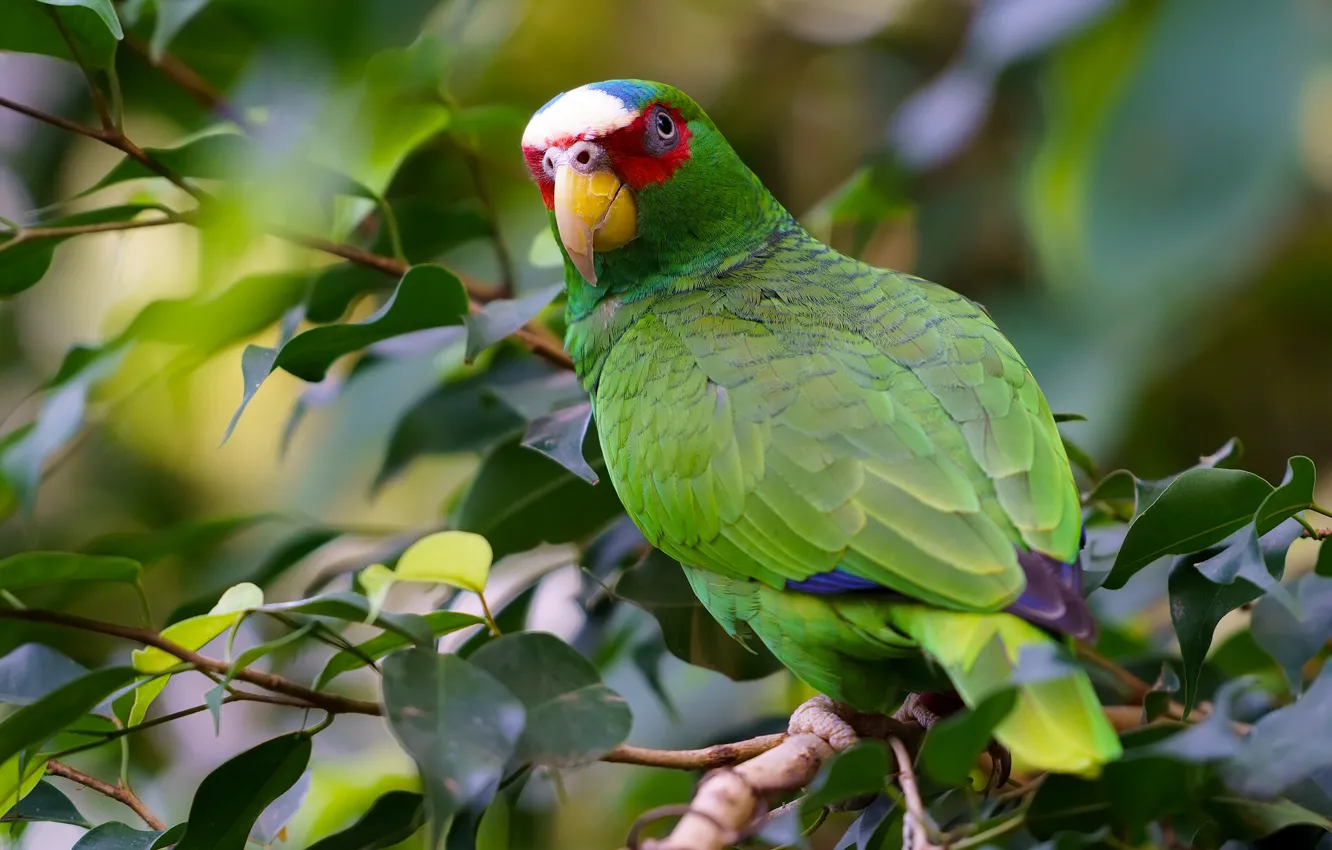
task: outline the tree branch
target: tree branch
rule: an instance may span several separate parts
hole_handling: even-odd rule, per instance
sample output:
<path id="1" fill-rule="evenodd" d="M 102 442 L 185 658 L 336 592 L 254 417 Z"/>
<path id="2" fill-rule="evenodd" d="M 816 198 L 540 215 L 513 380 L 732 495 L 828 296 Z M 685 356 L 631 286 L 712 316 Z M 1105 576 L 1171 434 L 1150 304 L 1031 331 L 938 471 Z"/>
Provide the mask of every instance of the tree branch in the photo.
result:
<path id="1" fill-rule="evenodd" d="M 78 48 L 54 7 L 46 6 L 45 9 L 66 45 L 75 63 L 80 69 L 87 85 L 94 110 L 98 116 L 104 132 L 116 132 L 116 125 L 106 104 L 101 91 L 97 85 L 92 72 L 81 56 Z"/>
<path id="2" fill-rule="evenodd" d="M 0 106 L 33 119 L 64 130 L 91 138 L 104 143 L 108 143 L 109 135 L 106 131 L 99 130 L 29 106 L 16 102 L 0 95 Z"/>
<path id="3" fill-rule="evenodd" d="M 202 77 L 168 51 L 164 51 L 155 60 L 148 44 L 131 33 L 126 33 L 125 42 L 135 51 L 205 108 L 231 121 L 247 131 L 253 129 L 240 111 L 232 107 L 222 94 Z"/>
<path id="4" fill-rule="evenodd" d="M 167 825 L 151 811 L 146 806 L 130 788 L 124 785 L 111 785 L 77 770 L 61 762 L 53 760 L 47 763 L 47 772 L 52 775 L 61 777 L 75 782 L 123 804 L 135 812 L 150 829 L 162 831 L 167 830 Z"/>
<path id="5" fill-rule="evenodd" d="M 233 665 L 223 661 L 206 657 L 170 641 L 154 631 L 107 623 L 60 612 L 36 609 L 21 610 L 0 610 L 0 619 L 14 619 L 63 626 L 120 638 L 157 648 L 198 669 L 220 675 L 228 675 Z M 233 679 L 252 684 L 264 689 L 300 700 L 312 707 L 334 713 L 381 714 L 381 709 L 376 703 L 339 696 L 314 690 L 275 675 L 245 668 L 235 672 Z"/>
<path id="6" fill-rule="evenodd" d="M 788 737 L 787 732 L 753 738 L 745 741 L 715 745 L 707 748 L 688 750 L 659 750 L 626 745 L 619 746 L 600 759 L 605 762 L 685 770 L 708 770 L 735 765 L 752 759 L 782 744 Z"/>
<path id="7" fill-rule="evenodd" d="M 190 223 L 185 217 L 167 216 L 158 218 L 116 222 L 104 222 L 82 225 L 59 227 L 43 227 L 25 228 L 18 231 L 10 241 L 0 243 L 0 251 L 24 242 L 49 238 L 63 238 L 89 234 L 124 231 L 168 225 Z"/>

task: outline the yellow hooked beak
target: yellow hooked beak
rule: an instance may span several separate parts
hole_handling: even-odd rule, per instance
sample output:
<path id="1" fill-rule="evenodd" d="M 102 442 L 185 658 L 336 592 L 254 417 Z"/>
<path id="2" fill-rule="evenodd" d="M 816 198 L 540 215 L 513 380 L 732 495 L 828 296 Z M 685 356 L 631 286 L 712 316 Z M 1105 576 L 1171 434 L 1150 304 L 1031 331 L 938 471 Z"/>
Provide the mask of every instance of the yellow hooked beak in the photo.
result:
<path id="1" fill-rule="evenodd" d="M 628 243 L 637 235 L 637 218 L 636 207 L 631 190 L 609 169 L 598 169 L 585 174 L 577 171 L 566 162 L 557 167 L 554 184 L 554 210 L 560 238 L 573 264 L 590 284 L 596 286 L 597 280 L 593 257 L 594 251 L 609 251 Z"/>

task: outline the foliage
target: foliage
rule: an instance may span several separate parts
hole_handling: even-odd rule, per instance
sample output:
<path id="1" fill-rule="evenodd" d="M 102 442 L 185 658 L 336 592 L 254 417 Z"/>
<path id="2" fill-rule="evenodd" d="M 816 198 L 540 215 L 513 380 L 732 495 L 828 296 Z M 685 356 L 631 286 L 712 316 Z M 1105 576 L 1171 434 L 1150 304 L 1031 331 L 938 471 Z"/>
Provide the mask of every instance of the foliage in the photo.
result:
<path id="1" fill-rule="evenodd" d="M 54 823 L 86 850 L 239 850 L 255 846 L 349 850 L 577 846 L 590 833 L 600 842 L 657 803 L 682 803 L 682 789 L 644 767 L 587 768 L 597 760 L 646 763 L 621 747 L 631 734 L 697 746 L 775 731 L 805 694 L 761 644 L 731 639 L 702 608 L 677 565 L 633 529 L 606 474 L 591 410 L 561 348 L 559 263 L 517 151 L 523 121 L 557 87 L 584 81 L 578 63 L 547 77 L 525 59 L 513 3 L 341 0 L 3 0 L 0 50 L 43 56 L 78 84 L 55 106 L 0 97 L 0 105 L 43 125 L 21 165 L 35 199 L 17 220 L 0 219 L 0 397 L 9 400 L 21 322 L 51 305 L 69 253 L 94 240 L 193 236 L 198 259 L 169 255 L 191 287 L 129 299 L 132 309 L 46 366 L 29 402 L 0 427 L 0 830 L 46 842 Z M 1327 90 L 1300 3 L 1086 2 L 1023 0 L 951 24 L 965 49 L 891 121 L 891 143 L 842 157 L 850 173 L 784 179 L 767 157 L 802 138 L 743 127 L 752 87 L 730 95 L 735 144 L 819 234 L 876 263 L 912 264 L 895 246 L 919 227 L 923 271 L 978 296 L 1020 267 L 971 212 L 924 176 L 969 143 L 988 150 L 984 113 L 1020 86 L 1037 88 L 1049 114 L 1021 169 L 1001 156 L 1003 175 L 954 173 L 983 186 L 1025 174 L 1010 205 L 1058 302 L 995 291 L 995 313 L 1061 405 L 1077 401 L 1092 417 L 1059 416 L 1083 488 L 1086 588 L 1104 621 L 1099 645 L 1078 650 L 1123 728 L 1125 756 L 1094 779 L 1023 774 L 999 794 L 979 794 L 976 764 L 1015 700 L 1008 689 L 937 724 L 919 744 L 919 776 L 935 844 L 952 847 L 1323 847 L 1332 828 L 1332 675 L 1323 668 L 1332 634 L 1332 544 L 1322 541 L 1317 464 L 1296 451 L 1328 450 L 1324 414 L 1289 426 L 1310 448 L 1258 433 L 1259 472 L 1240 469 L 1237 441 L 1166 478 L 1098 472 L 1138 391 L 1163 369 L 1150 344 L 1182 317 L 1210 316 L 1301 195 L 1298 92 Z M 873 850 L 900 846 L 905 812 L 889 751 L 872 741 L 841 752 L 753 841 Z M 207 440 L 240 468 L 259 431 L 275 434 L 259 464 L 278 468 L 239 514 L 172 453 L 185 427 L 172 418 L 219 363 L 229 376 L 225 416 L 208 418 Z M 779 21 L 811 79 L 837 73 L 847 49 L 827 47 L 828 65 L 807 56 L 828 34 L 793 10 Z M 205 715 L 211 769 L 179 781 L 194 752 L 148 730 Z M 102 175 L 57 180 L 57 158 L 86 156 L 73 139 L 108 149 Z M 348 509 L 363 485 L 421 520 L 382 525 L 383 514 Z M 1209 446 L 1210 420 L 1184 451 L 1142 450 L 1154 475 Z M 887 39 L 857 39 L 878 55 L 939 23 L 923 12 L 924 27 L 882 24 Z M 155 147 L 135 140 L 147 116 L 171 128 Z M 102 792 L 118 809 L 87 807 L 70 782 Z M 551 598 L 563 592 L 579 610 L 554 626 Z M 317 494 L 298 505 L 273 493 L 287 484 Z M 116 274 L 99 268 L 80 292 L 112 286 Z M 385 752 L 412 768 L 398 777 L 377 762 Z M 339 477 L 364 458 L 373 483 Z M 361 715 L 379 731 L 370 744 L 349 718 Z M 421 490 L 418 479 L 436 474 L 458 486 Z M 559 38 L 581 36 L 528 11 Z M 351 772 L 329 753 L 357 752 Z M 267 705 L 259 721 L 236 703 Z"/>

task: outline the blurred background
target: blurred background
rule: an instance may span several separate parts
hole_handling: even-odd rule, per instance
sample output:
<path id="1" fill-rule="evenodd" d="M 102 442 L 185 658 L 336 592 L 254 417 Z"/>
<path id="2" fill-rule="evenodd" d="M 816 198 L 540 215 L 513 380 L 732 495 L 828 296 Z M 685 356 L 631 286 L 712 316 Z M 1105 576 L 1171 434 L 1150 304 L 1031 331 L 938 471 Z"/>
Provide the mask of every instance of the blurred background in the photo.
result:
<path id="1" fill-rule="evenodd" d="M 1238 436 L 1245 468 L 1279 481 L 1288 455 L 1307 454 L 1332 481 L 1332 8 L 1326 0 L 500 0 L 125 0 L 117 8 L 142 49 L 121 45 L 116 61 L 127 134 L 142 146 L 168 147 L 227 122 L 246 124 L 261 144 L 239 168 L 250 178 L 219 192 L 228 214 L 202 228 L 160 227 L 82 237 L 60 246 L 42 283 L 0 304 L 0 447 L 40 414 L 41 392 L 72 347 L 105 345 L 153 300 L 212 296 L 249 274 L 327 265 L 328 259 L 262 234 L 261 218 L 346 235 L 372 202 L 345 202 L 329 222 L 314 190 L 287 167 L 295 155 L 333 167 L 389 198 L 448 205 L 402 240 L 476 281 L 510 281 L 520 295 L 560 280 L 543 210 L 518 150 L 527 116 L 556 93 L 596 79 L 658 78 L 689 91 L 781 202 L 817 233 L 865 259 L 941 282 L 983 303 L 1022 352 L 1056 410 L 1087 417 L 1062 427 L 1101 471 L 1127 466 L 1146 479 L 1179 470 Z M 290 561 L 269 598 L 294 598 L 313 584 L 361 567 L 432 526 L 478 466 L 476 452 L 438 451 L 426 436 L 380 474 L 390 443 L 401 446 L 400 420 L 464 367 L 457 337 L 400 337 L 316 385 L 274 373 L 219 447 L 242 397 L 241 348 L 275 343 L 278 329 L 266 327 L 183 363 L 169 342 L 144 342 L 85 388 L 36 497 L 0 483 L 0 556 L 23 549 L 132 545 L 149 562 L 153 610 L 167 612 L 216 590 L 257 561 Z M 635 708 L 634 744 L 689 747 L 773 727 L 798 695 L 782 675 L 740 684 L 665 656 L 658 668 L 680 714 L 658 701 L 645 666 L 600 644 L 608 680 Z M 0 108 L 0 217 L 22 222 L 58 205 L 65 212 L 123 203 L 181 203 L 183 195 L 161 179 L 118 182 L 85 195 L 120 159 L 116 151 Z M 614 847 L 638 811 L 688 796 L 690 775 L 599 764 L 533 783 L 512 826 L 512 847 Z M 387 787 L 412 787 L 415 772 L 377 719 L 349 717 L 318 741 L 309 795 L 278 846 L 298 848 L 345 823 Z M 199 779 L 242 745 L 299 721 L 259 706 L 236 706 L 216 735 L 207 713 L 148 733 L 134 751 L 137 789 L 149 804 L 179 820 Z M 579 552 L 565 545 L 513 557 L 496 569 L 496 594 L 540 573 L 529 625 L 577 639 L 584 634 Z M 39 55 L 0 52 L 0 96 L 92 122 L 86 87 L 75 65 Z M 1098 604 L 1140 639 L 1169 644 L 1161 571 Z M 209 683 L 177 677 L 159 702 L 162 713 L 198 703 Z M 80 831 L 43 824 L 26 832 L 21 847 L 63 850 Z M 226 100 L 210 104 L 152 64 L 186 66 Z M 72 785 L 67 792 L 87 812 L 105 812 L 106 801 Z M 625 634 L 655 628 L 642 611 L 621 612 Z M 393 596 L 389 607 L 426 611 L 439 600 Z M 373 313 L 374 294 L 351 305 L 350 320 Z M 88 598 L 87 608 L 129 605 L 111 594 Z M 433 94 L 402 107 L 403 90 Z M 53 635 L 74 658 L 87 651 Z"/>

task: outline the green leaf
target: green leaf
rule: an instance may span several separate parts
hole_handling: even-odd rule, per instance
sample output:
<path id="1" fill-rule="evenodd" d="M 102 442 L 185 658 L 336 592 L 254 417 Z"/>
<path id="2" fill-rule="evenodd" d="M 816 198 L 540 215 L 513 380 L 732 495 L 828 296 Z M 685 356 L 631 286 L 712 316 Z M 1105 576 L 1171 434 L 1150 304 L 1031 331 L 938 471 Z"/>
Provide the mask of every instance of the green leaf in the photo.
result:
<path id="1" fill-rule="evenodd" d="M 191 805 L 186 831 L 174 850 L 244 850 L 249 832 L 263 811 L 297 782 L 305 771 L 311 754 L 311 736 L 301 731 L 269 740 L 232 758 L 210 773 L 199 786 Z"/>
<path id="2" fill-rule="evenodd" d="M 428 535 L 415 542 L 400 557 L 394 574 L 395 580 L 441 583 L 480 593 L 484 590 L 493 557 L 491 546 L 483 536 L 469 532 L 451 530 Z"/>
<path id="3" fill-rule="evenodd" d="M 279 841 L 283 831 L 287 825 L 297 813 L 309 793 L 313 774 L 307 769 L 296 783 L 264 809 L 249 834 L 249 840 L 263 846 L 270 846 Z"/>
<path id="4" fill-rule="evenodd" d="M 51 18 L 50 12 L 54 10 L 74 43 L 81 59 L 94 68 L 105 69 L 113 65 L 117 44 L 122 34 L 120 25 L 109 0 L 68 0 L 62 3 L 53 3 L 48 0 L 8 0 L 0 4 L 0 51 L 8 51 L 43 54 L 74 61 L 73 55 Z"/>
<path id="5" fill-rule="evenodd" d="M 890 797 L 880 793 L 861 813 L 846 831 L 836 846 L 835 850 L 879 850 L 886 847 L 887 831 L 892 829 L 899 837 L 901 832 L 900 813 L 895 822 L 889 819 L 896 809 L 896 802 Z"/>
<path id="6" fill-rule="evenodd" d="M 981 753 L 986 750 L 992 738 L 994 728 L 1008 716 L 1016 703 L 1016 690 L 1005 688 L 988 695 L 977 707 L 945 718 L 930 728 L 920 751 L 919 761 L 929 775 L 936 781 L 949 786 L 959 785 L 967 779 Z"/>
<path id="7" fill-rule="evenodd" d="M 688 663 L 711 669 L 737 681 L 763 678 L 781 669 L 781 665 L 755 636 L 743 643 L 727 634 L 700 602 L 690 586 L 679 563 L 654 548 L 636 565 L 623 573 L 614 586 L 614 593 L 648 611 L 658 621 L 666 647 L 675 656 Z"/>
<path id="8" fill-rule="evenodd" d="M 1246 580 L 1225 584 L 1215 583 L 1199 570 L 1197 556 L 1178 559 L 1168 578 L 1171 617 L 1179 641 L 1183 665 L 1184 707 L 1188 711 L 1196 701 L 1199 676 L 1217 624 L 1229 612 L 1259 598 L 1265 591 Z M 1291 543 L 1298 537 L 1301 530 L 1297 523 L 1290 521 L 1265 535 L 1259 542 L 1261 555 L 1267 572 L 1274 580 L 1283 576 L 1286 553 Z"/>
<path id="9" fill-rule="evenodd" d="M 110 582 L 137 583 L 141 576 L 140 563 L 126 558 L 88 555 L 59 552 L 28 552 L 0 560 L 0 589 L 12 591 L 43 585 L 76 582 Z"/>
<path id="10" fill-rule="evenodd" d="M 186 346 L 202 354 L 210 354 L 252 337 L 279 320 L 305 297 L 311 273 L 302 271 L 246 276 L 219 293 L 153 301 L 139 312 L 118 339 L 157 342 Z"/>
<path id="11" fill-rule="evenodd" d="M 161 529 L 139 532 L 109 534 L 96 538 L 83 548 L 87 554 L 129 558 L 142 564 L 151 565 L 167 557 L 198 558 L 235 536 L 261 523 L 281 519 L 279 514 L 262 513 L 258 514 L 245 514 L 187 522 Z M 205 610 L 211 607 L 224 588 L 210 598 Z"/>
<path id="12" fill-rule="evenodd" d="M 501 794 L 486 809 L 479 822 L 475 843 L 476 850 L 510 850 L 510 819 L 511 807 L 507 795 Z"/>
<path id="13" fill-rule="evenodd" d="M 37 788 L 45 772 L 48 760 L 43 758 L 29 758 L 22 754 L 15 754 L 0 764 L 0 808 L 10 812 Z"/>
<path id="14" fill-rule="evenodd" d="M 1332 580 L 1319 576 L 1300 576 L 1291 586 L 1291 593 L 1295 600 L 1295 606 L 1284 605 L 1273 596 L 1262 597 L 1253 608 L 1253 618 L 1249 627 L 1256 642 L 1281 666 L 1293 694 L 1299 694 L 1304 686 L 1304 665 L 1319 652 L 1332 636 Z"/>
<path id="15" fill-rule="evenodd" d="M 463 284 L 451 271 L 435 265 L 418 265 L 409 270 L 390 299 L 380 311 L 362 323 L 315 328 L 298 335 L 278 352 L 273 368 L 281 368 L 304 380 L 314 382 L 322 381 L 332 363 L 341 356 L 388 338 L 425 329 L 460 324 L 468 311 L 469 303 Z"/>
<path id="16" fill-rule="evenodd" d="M 477 312 L 466 316 L 464 320 L 468 330 L 466 359 L 470 362 L 483 351 L 507 337 L 532 320 L 562 292 L 565 285 L 561 282 L 534 291 L 520 298 L 492 301 Z"/>
<path id="17" fill-rule="evenodd" d="M 486 451 L 498 444 L 515 438 L 522 432 L 523 422 L 519 416 L 491 396 L 510 386 L 527 386 L 534 378 L 550 376 L 549 368 L 530 357 L 500 360 L 485 372 L 461 380 L 446 382 L 416 403 L 397 423 L 375 483 L 378 488 L 399 473 L 418 457 L 448 453 Z"/>
<path id="18" fill-rule="evenodd" d="M 851 799 L 880 792 L 890 771 L 890 757 L 887 749 L 882 743 L 875 741 L 863 741 L 837 755 L 820 769 L 802 805 L 804 811 L 809 812 Z"/>
<path id="19" fill-rule="evenodd" d="M 396 578 L 393 571 L 383 564 L 373 564 L 360 571 L 357 575 L 357 582 L 364 592 L 369 604 L 369 610 L 367 616 L 367 621 L 372 622 L 378 616 Z"/>
<path id="20" fill-rule="evenodd" d="M 381 795 L 355 824 L 342 831 L 324 838 L 311 845 L 307 850 L 385 850 L 404 841 L 419 830 L 425 823 L 424 801 L 421 794 L 402 790 L 394 790 Z"/>
<path id="21" fill-rule="evenodd" d="M 354 652 L 343 650 L 329 660 L 317 679 L 314 688 L 321 689 L 339 675 L 366 665 L 365 659 L 378 659 L 391 652 L 409 645 L 411 641 L 402 635 L 386 631 L 380 635 L 357 645 Z M 437 637 L 470 627 L 484 624 L 484 619 L 473 615 L 454 611 L 436 611 L 421 615 L 433 635 Z"/>
<path id="22" fill-rule="evenodd" d="M 1293 703 L 1263 716 L 1254 723 L 1249 734 L 1241 740 L 1238 753 L 1226 767 L 1225 776 L 1229 786 L 1244 797 L 1263 799 L 1276 797 L 1307 777 L 1332 766 L 1332 742 L 1324 732 L 1328 715 L 1332 708 L 1332 669 L 1325 667 L 1307 692 Z"/>
<path id="23" fill-rule="evenodd" d="M 15 711 L 0 722 L 0 764 L 28 749 L 39 747 L 61 730 L 95 708 L 109 695 L 132 680 L 137 675 L 131 667 L 111 667 L 96 670 L 59 687 L 40 699 Z"/>
<path id="24" fill-rule="evenodd" d="M 38 283 L 48 270 L 58 247 L 73 236 L 69 235 L 38 236 L 23 232 L 17 235 L 10 232 L 0 232 L 0 298 L 7 298 L 20 294 Z M 77 213 L 43 222 L 41 228 L 63 228 L 115 222 L 130 222 L 146 211 L 164 212 L 162 207 L 145 204 L 128 204 Z M 32 0 L 10 0 L 19 3 L 32 2 Z M 1 28 L 4 13 L 0 11 Z"/>
<path id="25" fill-rule="evenodd" d="M 150 43 L 150 50 L 154 63 L 159 62 L 177 33 L 208 4 L 209 0 L 155 0 L 157 14 Z"/>
<path id="26" fill-rule="evenodd" d="M 111 374 L 119 364 L 119 353 L 86 353 L 76 349 L 70 353 L 49 388 L 33 425 L 12 441 L 0 442 L 0 478 L 5 478 L 17 493 L 22 507 L 30 516 L 35 509 L 38 487 L 44 467 L 50 458 L 69 444 L 82 427 L 89 395 L 95 385 Z"/>
<path id="27" fill-rule="evenodd" d="M 1238 470 L 1195 468 L 1180 475 L 1131 525 L 1113 568 L 1104 585 L 1108 589 L 1119 589 L 1142 568 L 1165 555 L 1196 552 L 1221 541 L 1251 521 L 1260 505 L 1273 490 L 1270 484 L 1252 473 Z"/>
<path id="28" fill-rule="evenodd" d="M 1315 566 L 1315 573 L 1319 576 L 1327 578 L 1332 578 L 1332 542 L 1329 542 L 1332 538 L 1326 538 L 1319 543 L 1319 548 Z"/>
<path id="29" fill-rule="evenodd" d="M 522 440 L 522 445 L 546 456 L 588 483 L 595 485 L 600 479 L 584 457 L 583 448 L 592 419 L 592 406 L 589 401 L 578 405 L 551 413 L 531 422 Z"/>
<path id="30" fill-rule="evenodd" d="M 1206 802 L 1205 809 L 1210 816 L 1217 821 L 1227 837 L 1242 840 L 1256 840 L 1270 835 L 1288 827 L 1300 825 L 1312 825 L 1324 830 L 1332 830 L 1332 820 L 1302 807 L 1288 800 L 1265 801 L 1229 796 L 1218 796 Z"/>
<path id="31" fill-rule="evenodd" d="M 81 7 L 92 11 L 101 19 L 110 34 L 117 40 L 123 39 L 124 33 L 111 0 L 37 0 L 50 6 L 65 7 Z"/>
<path id="32" fill-rule="evenodd" d="M 155 830 L 147 831 L 136 830 L 120 822 L 108 822 L 96 826 L 82 836 L 70 850 L 151 850 L 163 832 Z"/>
<path id="33" fill-rule="evenodd" d="M 250 344 L 242 351 L 241 364 L 243 386 L 242 399 L 224 431 L 221 441 L 224 445 L 233 433 L 243 413 L 264 381 L 272 372 L 279 353 L 279 349 Z"/>
<path id="34" fill-rule="evenodd" d="M 82 815 L 65 794 L 48 782 L 39 781 L 24 798 L 6 812 L 0 821 L 11 822 L 48 822 L 61 823 L 88 828 L 92 826 Z"/>
<path id="35" fill-rule="evenodd" d="M 518 762 L 561 767 L 591 762 L 623 743 L 632 726 L 632 715 L 623 698 L 602 683 L 595 667 L 577 651 L 553 635 L 531 632 L 501 636 L 481 647 L 469 660 L 509 689 L 522 703 L 526 712 L 526 726 L 516 748 L 515 757 Z"/>
<path id="36" fill-rule="evenodd" d="M 370 603 L 365 597 L 349 592 L 321 594 L 307 599 L 283 603 L 271 603 L 257 609 L 267 613 L 282 613 L 334 618 L 348 622 L 365 622 L 369 620 L 374 626 L 394 632 L 419 645 L 433 645 L 433 637 L 428 626 L 420 616 L 409 614 L 395 614 L 381 613 L 370 621 Z"/>
<path id="37" fill-rule="evenodd" d="M 197 651 L 237 623 L 247 611 L 263 606 L 263 593 L 256 585 L 242 582 L 227 590 L 209 613 L 177 622 L 161 632 L 163 637 L 189 650 Z M 156 647 L 147 647 L 132 652 L 133 667 L 140 673 L 160 674 L 180 664 L 180 659 Z M 167 684 L 171 676 L 159 675 L 137 687 L 128 725 L 135 726 L 142 722 L 148 709 Z"/>
<path id="38" fill-rule="evenodd" d="M 1158 818 L 1189 811 L 1205 796 L 1211 782 L 1204 767 L 1180 762 L 1167 757 L 1130 752 L 1124 758 L 1105 767 L 1101 777 L 1095 781 L 1051 773 L 1042 784 L 1027 814 L 1027 826 L 1036 837 L 1043 839 L 1065 830 L 1089 833 L 1108 825 L 1117 832 L 1137 833 L 1149 823 Z"/>
<path id="39" fill-rule="evenodd" d="M 40 699 L 55 689 L 87 674 L 88 670 L 73 660 L 43 644 L 27 643 L 16 648 L 0 659 L 0 703 L 19 705 L 28 705 Z"/>
<path id="40" fill-rule="evenodd" d="M 557 544 L 586 539 L 624 511 L 614 489 L 606 484 L 593 486 L 516 442 L 511 442 L 497 448 L 486 457 L 457 510 L 455 526 L 481 534 L 492 544 L 496 560 L 514 552 L 527 551 L 543 543 Z M 605 466 L 592 428 L 583 447 L 594 470 L 603 471 Z"/>
<path id="41" fill-rule="evenodd" d="M 513 755 L 524 728 L 525 713 L 522 703 L 504 686 L 486 672 L 458 656 L 437 654 L 431 649 L 419 647 L 390 655 L 383 663 L 383 696 L 390 728 L 421 773 L 431 828 L 431 847 L 438 847 L 454 815 L 467 806 L 484 806 L 495 795 L 506 764 Z"/>
<path id="42" fill-rule="evenodd" d="M 1308 457 L 1297 456 L 1289 459 L 1287 469 L 1282 482 L 1261 504 L 1255 516 L 1255 523 L 1261 536 L 1298 512 L 1311 508 L 1314 502 L 1314 490 L 1316 483 L 1316 467 Z"/>

